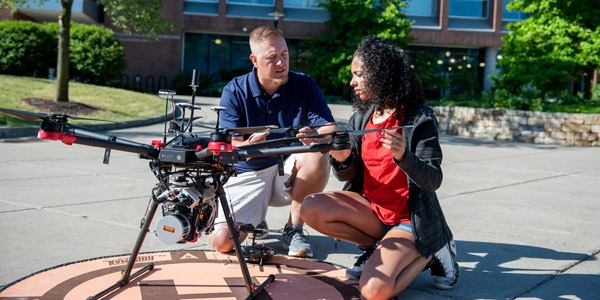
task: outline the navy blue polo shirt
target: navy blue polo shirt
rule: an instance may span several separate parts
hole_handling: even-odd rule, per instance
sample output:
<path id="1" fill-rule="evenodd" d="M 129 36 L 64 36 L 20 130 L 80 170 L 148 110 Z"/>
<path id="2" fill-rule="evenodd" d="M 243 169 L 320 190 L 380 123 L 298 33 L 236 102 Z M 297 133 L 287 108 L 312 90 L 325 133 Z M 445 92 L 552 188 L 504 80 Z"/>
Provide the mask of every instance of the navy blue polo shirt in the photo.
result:
<path id="1" fill-rule="evenodd" d="M 252 72 L 235 78 L 225 86 L 221 97 L 220 105 L 228 109 L 220 113 L 220 127 L 225 128 L 271 125 L 276 125 L 281 128 L 293 126 L 322 125 L 328 122 L 334 122 L 334 119 L 323 95 L 315 80 L 306 74 L 289 71 L 289 79 L 272 97 L 260 88 L 254 67 Z M 277 157 L 257 157 L 244 162 L 237 163 L 236 168 L 240 173 L 264 169 L 277 163 Z M 268 140 L 286 137 L 285 134 L 271 133 L 267 136 Z"/>

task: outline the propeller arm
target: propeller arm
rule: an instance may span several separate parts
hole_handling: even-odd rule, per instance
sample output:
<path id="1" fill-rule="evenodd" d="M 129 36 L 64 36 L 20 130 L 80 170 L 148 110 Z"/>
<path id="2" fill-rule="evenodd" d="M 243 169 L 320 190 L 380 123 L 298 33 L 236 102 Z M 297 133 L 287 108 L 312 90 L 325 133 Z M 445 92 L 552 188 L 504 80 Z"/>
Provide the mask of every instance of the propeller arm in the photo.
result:
<path id="1" fill-rule="evenodd" d="M 197 151 L 195 155 L 198 160 L 203 160 L 212 156 L 217 163 L 226 164 L 235 163 L 246 160 L 250 158 L 283 155 L 288 155 L 298 153 L 319 152 L 324 153 L 332 150 L 337 150 L 350 149 L 350 144 L 347 140 L 342 138 L 337 143 L 329 144 L 321 144 L 294 146 L 281 148 L 259 149 L 240 150 L 239 148 L 233 151 L 225 152 L 221 152 L 217 154 L 208 149 Z"/>
<path id="2" fill-rule="evenodd" d="M 156 159 L 158 156 L 158 152 L 153 146 L 144 144 L 135 145 L 124 142 L 120 139 L 117 138 L 115 141 L 103 140 L 94 138 L 79 136 L 73 143 L 89 146 L 104 148 L 138 154 L 148 157 Z"/>
<path id="3" fill-rule="evenodd" d="M 239 156 L 243 158 L 263 157 L 267 156 L 288 155 L 297 153 L 318 152 L 325 153 L 332 149 L 332 144 L 318 144 L 314 145 L 294 146 L 282 148 L 266 149 L 256 149 L 239 151 Z"/>
<path id="4" fill-rule="evenodd" d="M 321 134 L 318 134 L 299 137 L 292 137 L 276 139 L 258 143 L 250 144 L 243 146 L 237 147 L 237 149 L 242 150 L 247 150 L 265 148 L 274 147 L 284 145 L 288 145 L 293 142 L 297 142 L 301 139 L 310 138 L 319 138 L 327 136 L 331 136 L 335 133 L 325 133 Z"/>
<path id="5" fill-rule="evenodd" d="M 43 128 L 38 131 L 38 137 L 47 140 L 59 140 L 68 145 L 77 144 L 96 147 L 105 148 L 121 151 L 139 154 L 147 157 L 156 158 L 158 157 L 158 151 L 151 145 L 136 142 L 118 138 L 107 134 L 103 134 L 79 128 L 69 127 L 71 128 L 65 128 L 61 132 L 49 130 Z"/>

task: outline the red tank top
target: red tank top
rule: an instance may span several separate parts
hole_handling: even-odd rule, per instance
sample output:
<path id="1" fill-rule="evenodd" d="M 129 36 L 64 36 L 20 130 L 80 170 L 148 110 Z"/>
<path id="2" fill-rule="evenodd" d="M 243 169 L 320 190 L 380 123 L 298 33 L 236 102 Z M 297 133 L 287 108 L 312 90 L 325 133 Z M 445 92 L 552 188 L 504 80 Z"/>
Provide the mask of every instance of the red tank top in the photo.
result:
<path id="1" fill-rule="evenodd" d="M 365 165 L 363 191 L 363 196 L 370 200 L 372 209 L 378 217 L 384 224 L 391 225 L 402 223 L 410 223 L 408 203 L 408 188 L 407 177 L 403 170 L 394 163 L 391 151 L 381 146 L 380 137 L 380 132 L 373 132 L 364 135 L 362 141 L 362 151 L 361 155 Z M 365 129 L 376 129 L 401 126 L 403 122 L 396 118 L 396 112 L 386 120 L 378 124 L 373 124 L 370 117 Z"/>

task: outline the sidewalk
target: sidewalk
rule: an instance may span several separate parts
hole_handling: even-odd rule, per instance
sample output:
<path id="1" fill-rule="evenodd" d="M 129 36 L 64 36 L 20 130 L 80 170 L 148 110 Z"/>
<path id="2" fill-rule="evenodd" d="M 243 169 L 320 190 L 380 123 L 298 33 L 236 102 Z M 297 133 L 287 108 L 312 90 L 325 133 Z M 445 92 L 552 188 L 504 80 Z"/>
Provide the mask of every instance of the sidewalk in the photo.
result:
<path id="1" fill-rule="evenodd" d="M 433 290 L 428 272 L 424 272 L 399 296 L 403 299 L 597 299 L 600 292 L 600 263 L 597 258 L 600 248 L 600 203 L 597 188 L 600 176 L 600 150 L 596 148 L 583 148 L 492 142 L 442 135 L 444 183 L 437 193 L 457 243 L 461 280 L 454 290 L 445 291 Z M 156 181 L 148 167 L 148 162 L 128 153 L 113 151 L 109 165 L 102 164 L 104 149 L 76 145 L 66 146 L 59 142 L 20 139 L 0 142 L 0 205 L 0 244 L 0 287 L 44 269 L 76 261 L 131 252 L 139 231 L 140 221 L 146 210 L 149 194 Z M 354 245 L 340 241 L 336 251 L 333 240 L 307 227 L 316 259 L 342 266 L 351 266 L 359 252 Z M 119 137 L 147 143 L 162 138 L 163 123 L 154 125 L 110 131 Z M 210 249 L 206 237 L 193 244 L 163 245 L 152 233 L 147 236 L 141 252 L 181 249 Z M 206 116 L 200 130 L 214 127 L 215 114 L 207 108 L 216 105 L 216 99 L 198 97 L 195 102 L 205 107 L 200 114 Z M 267 218 L 271 230 L 282 227 L 288 216 L 289 208 L 270 208 Z M 348 106 L 332 105 L 332 110 L 338 122 L 346 122 L 352 112 Z M 279 234 L 272 234 L 264 243 L 283 255 Z M 326 190 L 341 190 L 341 183 L 331 176 Z"/>

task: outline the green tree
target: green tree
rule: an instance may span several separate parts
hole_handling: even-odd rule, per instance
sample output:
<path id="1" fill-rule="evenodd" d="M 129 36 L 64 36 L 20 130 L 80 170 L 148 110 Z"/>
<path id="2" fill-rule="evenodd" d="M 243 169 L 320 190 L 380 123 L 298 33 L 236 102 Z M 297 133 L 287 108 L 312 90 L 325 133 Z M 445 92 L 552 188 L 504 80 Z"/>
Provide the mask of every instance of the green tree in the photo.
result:
<path id="1" fill-rule="evenodd" d="M 335 88 L 341 84 L 349 83 L 350 77 L 350 66 L 353 53 L 364 36 L 374 34 L 391 43 L 404 48 L 414 39 L 409 36 L 411 23 L 400 10 L 407 5 L 404 0 L 390 0 L 386 1 L 372 0 L 331 0 L 321 5 L 329 11 L 330 19 L 326 23 L 330 29 L 329 33 L 309 42 L 313 53 L 308 58 L 311 64 L 310 74 L 317 78 L 321 86 Z"/>
<path id="2" fill-rule="evenodd" d="M 114 26 L 122 30 L 127 33 L 135 32 L 140 34 L 149 38 L 158 38 L 158 35 L 168 30 L 173 30 L 174 26 L 160 16 L 163 5 L 161 0 L 99 0 L 98 3 L 103 6 L 105 13 L 110 19 Z M 71 17 L 73 0 L 60 0 L 61 7 L 61 11 L 58 18 L 59 28 L 58 50 L 57 61 L 57 78 L 56 101 L 65 102 L 69 102 L 68 93 L 69 71 L 70 41 Z M 29 5 L 30 0 L 0 0 L 0 7 L 8 7 L 13 8 Z M 40 5 L 49 0 L 35 0 Z"/>
<path id="3" fill-rule="evenodd" d="M 591 89 L 593 73 L 600 63 L 600 0 L 514 0 L 508 5 L 509 9 L 522 11 L 533 15 L 529 18 L 521 22 L 508 25 L 509 33 L 503 38 L 504 44 L 501 48 L 503 58 L 499 63 L 502 67 L 499 78 L 494 78 L 498 87 L 506 89 L 512 92 L 518 92 L 523 85 L 530 85 L 537 91 L 538 96 L 549 95 L 557 95 L 569 90 L 573 80 L 584 78 L 584 99 L 591 99 Z"/>

